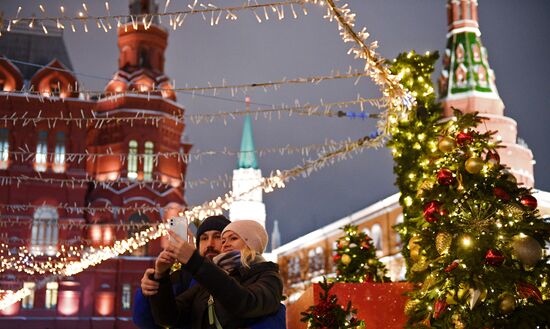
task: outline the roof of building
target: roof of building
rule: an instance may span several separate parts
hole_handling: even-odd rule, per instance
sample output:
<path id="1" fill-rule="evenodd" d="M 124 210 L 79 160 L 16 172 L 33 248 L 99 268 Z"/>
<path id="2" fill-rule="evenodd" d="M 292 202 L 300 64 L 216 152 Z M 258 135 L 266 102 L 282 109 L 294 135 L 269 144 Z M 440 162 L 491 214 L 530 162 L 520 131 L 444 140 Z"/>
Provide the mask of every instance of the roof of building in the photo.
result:
<path id="1" fill-rule="evenodd" d="M 56 59 L 69 69 L 73 69 L 67 49 L 65 45 L 62 32 L 57 31 L 55 27 L 48 29 L 48 35 L 41 30 L 31 29 L 27 27 L 19 26 L 12 27 L 10 32 L 4 31 L 0 37 L 0 56 L 4 56 L 19 68 L 25 80 L 30 80 L 33 75 L 43 66 L 49 64 L 52 60 Z M 29 65 L 21 62 L 32 63 L 36 65 Z"/>
<path id="2" fill-rule="evenodd" d="M 252 123 L 250 115 L 246 115 L 244 123 L 242 136 L 240 153 L 238 161 L 238 169 L 247 169 L 249 168 L 258 169 L 258 163 L 256 157 L 254 144 L 253 135 Z"/>

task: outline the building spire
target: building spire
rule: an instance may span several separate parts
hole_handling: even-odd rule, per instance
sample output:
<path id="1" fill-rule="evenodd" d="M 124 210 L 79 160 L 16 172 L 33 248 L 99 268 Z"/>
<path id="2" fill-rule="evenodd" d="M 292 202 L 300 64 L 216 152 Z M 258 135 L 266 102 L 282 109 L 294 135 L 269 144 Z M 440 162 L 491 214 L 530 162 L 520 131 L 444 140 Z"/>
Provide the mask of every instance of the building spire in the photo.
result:
<path id="1" fill-rule="evenodd" d="M 481 41 L 477 15 L 477 0 L 448 0 L 447 8 L 448 12 L 449 33 L 447 35 L 447 46 L 443 60 L 443 70 L 439 82 L 440 96 L 447 116 L 452 116 L 452 107 L 461 109 L 465 112 L 475 112 L 502 115 L 504 106 L 496 88 L 494 72 L 489 65 L 487 51 L 483 46 Z"/>
<path id="2" fill-rule="evenodd" d="M 252 122 L 250 114 L 250 97 L 245 97 L 247 113 L 245 117 L 241 142 L 240 154 L 238 160 L 238 169 L 245 169 L 249 168 L 258 169 L 258 163 L 256 159 L 253 135 Z"/>
<path id="3" fill-rule="evenodd" d="M 444 111 L 444 116 L 453 117 L 453 107 L 465 113 L 479 112 L 481 116 L 489 119 L 476 128 L 481 131 L 497 131 L 495 138 L 506 148 L 499 151 L 502 163 L 508 165 L 518 181 L 529 187 L 534 186 L 533 165 L 533 156 L 530 150 L 526 147 L 517 143 L 517 123 L 512 119 L 504 116 L 504 104 L 497 91 L 494 72 L 490 67 L 486 48 L 482 45 L 478 19 L 478 0 L 447 0 L 448 26 L 447 45 L 443 59 L 443 68 L 439 81 L 439 92 Z"/>
<path id="4" fill-rule="evenodd" d="M 278 222 L 277 220 L 274 220 L 274 224 L 273 229 L 271 236 L 271 250 L 277 249 L 281 244 L 281 237 Z"/>

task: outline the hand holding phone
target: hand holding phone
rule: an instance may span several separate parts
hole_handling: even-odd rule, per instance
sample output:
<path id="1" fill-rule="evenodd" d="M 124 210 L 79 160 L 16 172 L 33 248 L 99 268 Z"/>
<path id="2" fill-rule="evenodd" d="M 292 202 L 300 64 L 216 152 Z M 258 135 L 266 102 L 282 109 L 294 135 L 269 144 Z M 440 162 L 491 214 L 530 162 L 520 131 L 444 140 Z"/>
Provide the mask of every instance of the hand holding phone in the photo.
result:
<path id="1" fill-rule="evenodd" d="M 169 229 L 171 230 L 183 240 L 188 242 L 188 222 L 186 217 L 174 217 L 169 219 Z M 171 242 L 174 238 L 170 238 Z"/>

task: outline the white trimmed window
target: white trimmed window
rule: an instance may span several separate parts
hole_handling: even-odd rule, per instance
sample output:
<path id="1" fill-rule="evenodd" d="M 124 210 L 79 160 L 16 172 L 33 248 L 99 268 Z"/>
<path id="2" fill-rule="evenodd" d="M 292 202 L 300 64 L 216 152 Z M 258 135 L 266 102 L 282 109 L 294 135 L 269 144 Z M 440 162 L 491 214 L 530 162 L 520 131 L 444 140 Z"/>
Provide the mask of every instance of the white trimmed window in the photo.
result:
<path id="1" fill-rule="evenodd" d="M 132 139 L 129 143 L 128 155 L 127 162 L 128 167 L 127 168 L 127 175 L 128 179 L 133 180 L 137 179 L 138 157 L 138 145 L 137 141 L 133 140 Z"/>
<path id="2" fill-rule="evenodd" d="M 8 129 L 4 128 L 0 128 L 0 170 L 9 168 L 8 167 L 9 155 L 9 133 Z"/>
<path id="3" fill-rule="evenodd" d="M 34 297 L 35 289 L 36 285 L 35 282 L 24 282 L 23 284 L 23 288 L 25 289 L 29 289 L 31 293 L 30 294 L 25 296 L 22 301 L 21 306 L 24 309 L 32 309 L 34 306 Z"/>
<path id="4" fill-rule="evenodd" d="M 38 137 L 36 153 L 35 160 L 35 170 L 39 172 L 45 172 L 47 168 L 47 161 L 48 145 L 47 141 L 48 135 L 48 131 L 38 131 Z"/>
<path id="5" fill-rule="evenodd" d="M 382 229 L 380 225 L 378 224 L 374 224 L 371 229 L 372 233 L 372 235 L 371 237 L 373 241 L 373 244 L 378 254 L 378 251 L 382 251 L 382 246 L 383 248 L 382 241 Z"/>
<path id="6" fill-rule="evenodd" d="M 65 145 L 65 133 L 63 132 L 57 132 L 56 137 L 55 151 L 54 158 L 53 171 L 57 173 L 61 173 L 65 172 L 65 156 L 66 152 Z"/>
<path id="7" fill-rule="evenodd" d="M 144 162 L 144 176 L 143 176 L 145 181 L 149 181 L 152 179 L 153 165 L 154 161 L 153 160 L 154 143 L 150 141 L 146 141 L 145 143 Z"/>
<path id="8" fill-rule="evenodd" d="M 125 310 L 129 310 L 131 307 L 131 285 L 129 284 L 123 284 L 122 289 L 122 309 Z"/>
<path id="9" fill-rule="evenodd" d="M 56 282 L 48 282 L 46 286 L 45 304 L 45 308 L 48 309 L 55 309 L 57 305 L 58 295 L 58 283 Z"/>
<path id="10" fill-rule="evenodd" d="M 58 232 L 58 214 L 56 208 L 49 206 L 43 206 L 38 208 L 37 208 L 34 214 L 31 236 L 32 251 L 35 253 L 39 253 L 43 252 L 49 255 L 53 255 L 57 252 Z"/>

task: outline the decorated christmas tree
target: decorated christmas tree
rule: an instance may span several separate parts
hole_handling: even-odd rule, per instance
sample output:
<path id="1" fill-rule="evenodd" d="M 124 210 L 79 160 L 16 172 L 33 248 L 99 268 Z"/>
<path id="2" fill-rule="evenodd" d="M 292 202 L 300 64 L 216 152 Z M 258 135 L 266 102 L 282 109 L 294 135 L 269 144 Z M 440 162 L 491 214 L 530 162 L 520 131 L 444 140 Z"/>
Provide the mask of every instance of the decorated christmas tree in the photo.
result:
<path id="1" fill-rule="evenodd" d="M 398 118 L 391 145 L 396 165 L 397 183 L 402 191 L 401 202 L 404 214 L 404 222 L 399 228 L 405 245 L 403 253 L 408 265 L 407 279 L 417 284 L 405 309 L 410 318 L 409 326 L 415 328 L 546 328 L 550 322 L 550 306 L 548 299 L 547 283 L 550 269 L 548 256 L 543 255 L 542 247 L 550 238 L 550 224 L 540 217 L 537 210 L 537 202 L 529 190 L 518 185 L 513 175 L 500 161 L 498 154 L 498 143 L 491 139 L 492 133 L 479 133 L 475 129 L 484 120 L 475 114 L 464 114 L 456 110 L 454 119 L 443 120 L 433 95 L 429 74 L 426 70 L 426 63 L 431 61 L 432 71 L 434 58 L 411 53 L 399 56 L 393 65 L 394 73 L 402 75 L 402 80 L 406 87 L 417 95 L 417 106 L 407 117 Z"/>
<path id="2" fill-rule="evenodd" d="M 361 282 L 388 282 L 391 280 L 386 276 L 387 271 L 383 263 L 378 260 L 376 256 L 376 250 L 371 239 L 366 233 L 359 231 L 357 226 L 351 225 L 345 225 L 342 229 L 346 235 L 336 241 L 337 243 L 336 253 L 333 258 L 337 267 L 336 274 L 336 282 L 360 283 Z"/>
<path id="3" fill-rule="evenodd" d="M 330 283 L 325 278 L 323 282 L 319 282 L 323 291 L 320 294 L 320 299 L 318 304 L 309 307 L 306 311 L 301 313 L 302 317 L 301 321 L 308 323 L 308 328 L 317 329 L 358 329 L 365 328 L 365 323 L 354 316 L 358 312 L 352 308 L 350 301 L 345 308 L 338 303 L 338 299 L 336 295 L 331 295 L 330 291 L 334 284 L 334 282 Z"/>

